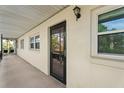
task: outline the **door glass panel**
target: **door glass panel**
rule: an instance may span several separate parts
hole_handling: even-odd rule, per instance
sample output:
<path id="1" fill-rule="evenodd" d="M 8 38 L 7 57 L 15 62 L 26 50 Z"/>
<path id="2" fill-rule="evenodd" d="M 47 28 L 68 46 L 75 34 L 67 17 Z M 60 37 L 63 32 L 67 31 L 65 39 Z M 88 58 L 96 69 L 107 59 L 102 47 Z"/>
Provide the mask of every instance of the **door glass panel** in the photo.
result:
<path id="1" fill-rule="evenodd" d="M 59 53 L 60 51 L 60 34 L 58 33 L 54 33 L 56 34 L 52 34 L 52 49 L 53 53 Z"/>
<path id="2" fill-rule="evenodd" d="M 52 66 L 53 69 L 52 70 L 55 75 L 59 78 L 62 79 L 63 77 L 63 67 L 61 55 L 61 46 L 62 48 L 61 44 L 62 46 L 61 39 L 62 41 L 61 37 L 61 33 L 56 33 L 52 35 L 52 61 L 53 65 L 52 63 L 53 68 Z"/>

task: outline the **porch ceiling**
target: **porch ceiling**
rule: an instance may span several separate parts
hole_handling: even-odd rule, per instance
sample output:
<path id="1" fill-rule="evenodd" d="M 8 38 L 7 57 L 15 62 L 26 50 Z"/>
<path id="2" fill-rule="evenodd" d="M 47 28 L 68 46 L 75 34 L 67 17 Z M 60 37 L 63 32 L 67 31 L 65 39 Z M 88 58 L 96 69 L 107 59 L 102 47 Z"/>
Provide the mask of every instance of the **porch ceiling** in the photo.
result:
<path id="1" fill-rule="evenodd" d="M 17 38 L 25 33 L 34 27 L 42 22 L 56 13 L 66 7 L 67 6 L 61 5 L 10 5 L 12 6 L 8 5 L 1 5 L 0 8 L 0 33 L 2 33 L 4 38 Z"/>

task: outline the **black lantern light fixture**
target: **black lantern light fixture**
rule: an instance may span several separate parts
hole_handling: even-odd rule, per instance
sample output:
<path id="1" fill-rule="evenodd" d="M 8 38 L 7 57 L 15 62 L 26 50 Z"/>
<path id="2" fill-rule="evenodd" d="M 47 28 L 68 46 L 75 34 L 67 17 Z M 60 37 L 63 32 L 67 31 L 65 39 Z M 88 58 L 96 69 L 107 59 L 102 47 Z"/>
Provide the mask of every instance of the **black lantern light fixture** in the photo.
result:
<path id="1" fill-rule="evenodd" d="M 77 6 L 75 6 L 75 8 L 73 10 L 76 17 L 76 22 L 81 16 L 80 11 L 82 10 Z"/>

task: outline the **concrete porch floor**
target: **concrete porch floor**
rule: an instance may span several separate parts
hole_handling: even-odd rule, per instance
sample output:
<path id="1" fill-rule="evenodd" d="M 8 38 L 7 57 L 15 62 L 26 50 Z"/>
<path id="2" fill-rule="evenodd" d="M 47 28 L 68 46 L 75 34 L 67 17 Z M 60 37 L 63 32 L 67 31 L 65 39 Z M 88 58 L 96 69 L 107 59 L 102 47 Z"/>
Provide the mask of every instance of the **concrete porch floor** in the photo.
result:
<path id="1" fill-rule="evenodd" d="M 29 64 L 19 57 L 15 55 L 8 55 L 10 56 L 5 56 L 1 62 L 0 65 L 0 88 L 64 88 L 65 86 L 65 85 L 61 83 L 52 77 L 50 76 L 45 75 L 44 73 L 35 68 L 31 65 Z"/>

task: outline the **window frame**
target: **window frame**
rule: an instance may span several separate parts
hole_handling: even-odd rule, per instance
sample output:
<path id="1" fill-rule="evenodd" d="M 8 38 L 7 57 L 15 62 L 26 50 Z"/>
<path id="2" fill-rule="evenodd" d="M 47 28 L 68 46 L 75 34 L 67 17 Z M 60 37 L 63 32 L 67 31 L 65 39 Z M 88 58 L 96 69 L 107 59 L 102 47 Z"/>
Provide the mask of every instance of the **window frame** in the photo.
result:
<path id="1" fill-rule="evenodd" d="M 124 6 L 115 6 L 109 5 L 111 6 L 103 6 L 94 10 L 92 10 L 91 15 L 91 19 L 92 17 L 91 22 L 91 56 L 94 57 L 98 57 L 108 59 L 120 60 L 124 60 L 124 54 L 116 54 L 102 53 L 98 53 L 98 35 L 108 34 L 117 33 L 124 32 L 124 28 L 123 30 L 117 30 L 102 32 L 98 32 L 98 16 L 105 13 L 118 9 L 124 7 Z"/>
<path id="2" fill-rule="evenodd" d="M 29 49 L 32 50 L 38 50 L 39 52 L 40 48 L 40 40 L 39 42 L 39 49 L 36 48 L 36 43 L 37 43 L 36 41 L 36 37 L 39 36 L 39 40 L 40 39 L 40 35 L 38 33 L 38 35 L 34 35 L 30 37 L 29 38 Z M 34 40 L 33 45 L 34 43 L 34 48 L 31 48 L 31 38 L 35 39 Z"/>

